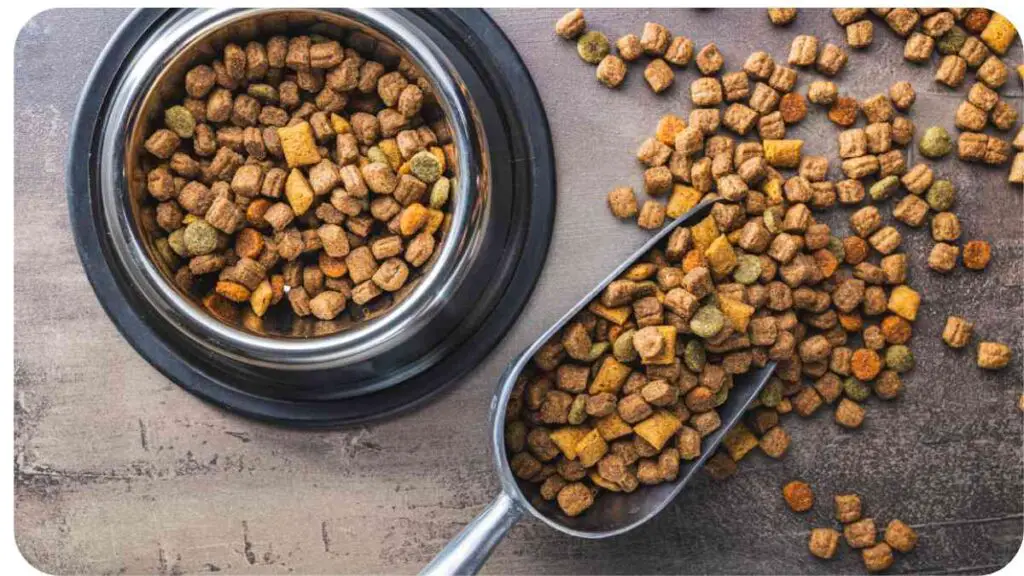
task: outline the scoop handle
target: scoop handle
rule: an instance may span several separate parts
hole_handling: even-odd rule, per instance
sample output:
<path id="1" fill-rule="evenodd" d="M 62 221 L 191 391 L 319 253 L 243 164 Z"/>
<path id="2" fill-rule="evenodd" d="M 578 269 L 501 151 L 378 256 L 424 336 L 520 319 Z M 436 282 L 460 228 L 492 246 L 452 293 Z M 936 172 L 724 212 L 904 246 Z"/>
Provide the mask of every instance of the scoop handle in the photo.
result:
<path id="1" fill-rule="evenodd" d="M 507 494 L 503 491 L 488 507 L 469 524 L 420 572 L 420 576 L 440 576 L 476 574 L 487 560 L 494 548 L 504 537 L 508 531 L 522 516 L 524 510 Z"/>

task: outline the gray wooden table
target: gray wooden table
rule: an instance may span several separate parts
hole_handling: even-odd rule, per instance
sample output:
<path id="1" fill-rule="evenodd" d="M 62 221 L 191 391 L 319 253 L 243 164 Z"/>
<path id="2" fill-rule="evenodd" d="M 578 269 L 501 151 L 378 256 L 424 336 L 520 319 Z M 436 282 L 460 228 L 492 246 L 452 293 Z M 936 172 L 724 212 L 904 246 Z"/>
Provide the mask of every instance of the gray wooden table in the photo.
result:
<path id="1" fill-rule="evenodd" d="M 602 89 L 573 49 L 550 32 L 559 10 L 499 10 L 494 16 L 522 52 L 546 105 L 557 153 L 559 197 L 553 246 L 533 298 L 501 345 L 465 381 L 422 410 L 387 422 L 339 432 L 307 433 L 274 428 L 239 419 L 202 403 L 162 377 L 125 344 L 97 303 L 76 257 L 67 221 L 63 169 L 72 110 L 91 65 L 127 12 L 119 10 L 53 10 L 30 20 L 17 41 L 15 98 L 15 274 L 16 522 L 19 548 L 32 563 L 48 572 L 130 573 L 223 571 L 236 573 L 415 572 L 491 499 L 497 489 L 486 447 L 487 409 L 497 376 L 506 363 L 641 242 L 646 234 L 610 218 L 603 197 L 613 185 L 638 184 L 640 171 L 632 152 L 665 112 L 685 112 L 693 67 L 677 77 L 677 87 L 658 98 L 645 88 L 640 67 L 632 69 L 622 91 Z M 1021 415 L 1014 406 L 1021 387 L 1024 225 L 1021 192 L 1005 184 L 1005 169 L 968 168 L 949 158 L 935 168 L 958 185 L 965 236 L 993 241 L 995 258 L 984 275 L 960 270 L 940 278 L 923 264 L 932 243 L 924 230 L 904 235 L 912 261 L 912 283 L 926 298 L 913 342 L 919 366 L 906 380 L 906 394 L 893 404 L 871 401 L 863 430 L 840 430 L 826 409 L 807 420 L 787 419 L 794 445 L 782 462 L 751 454 L 735 478 L 719 486 L 703 477 L 668 510 L 632 534 L 601 543 L 572 540 L 529 520 L 516 527 L 485 569 L 503 573 L 772 573 L 859 572 L 859 556 L 845 549 L 832 563 L 817 562 L 805 552 L 808 529 L 830 523 L 832 493 L 851 490 L 865 495 L 866 513 L 883 521 L 899 516 L 920 533 L 919 550 L 896 561 L 894 572 L 989 572 L 1009 561 L 1020 547 L 1023 527 Z M 795 28 L 772 29 L 762 11 L 590 11 L 588 21 L 614 38 L 654 19 L 698 42 L 717 41 L 731 70 L 757 48 L 783 59 L 797 29 L 843 44 L 843 34 L 825 12 L 802 10 Z M 952 113 L 961 96 L 933 84 L 930 68 L 912 68 L 901 60 L 902 44 L 887 30 L 878 28 L 872 48 L 852 55 L 840 87 L 857 97 L 867 97 L 897 80 L 911 79 L 920 94 L 911 116 L 919 126 L 941 123 L 952 131 Z M 978 335 L 1012 344 L 1016 357 L 1008 370 L 987 375 L 974 368 L 970 352 L 951 352 L 938 338 L 948 312 L 973 317 Z M 817 109 L 794 133 L 808 140 L 807 153 L 836 154 L 835 130 Z M 785 510 L 778 489 L 795 476 L 813 483 L 821 502 L 801 517 Z M 1003 93 L 1021 102 L 1017 76 Z M 1020 41 L 1009 59 L 1021 62 Z"/>

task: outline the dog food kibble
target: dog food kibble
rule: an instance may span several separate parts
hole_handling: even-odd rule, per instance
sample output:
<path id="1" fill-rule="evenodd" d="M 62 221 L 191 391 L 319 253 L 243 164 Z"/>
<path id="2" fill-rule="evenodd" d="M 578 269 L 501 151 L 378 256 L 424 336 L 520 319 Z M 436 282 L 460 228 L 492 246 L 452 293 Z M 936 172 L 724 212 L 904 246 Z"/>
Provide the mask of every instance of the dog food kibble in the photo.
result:
<path id="1" fill-rule="evenodd" d="M 940 126 L 932 126 L 923 133 L 919 141 L 919 150 L 924 157 L 933 158 L 940 158 L 949 154 L 952 150 L 953 143 L 951 138 L 946 130 Z"/>
<path id="2" fill-rule="evenodd" d="M 451 138 L 433 99 L 425 94 L 419 73 L 399 63 L 394 71 L 360 54 L 360 46 L 349 47 L 325 37 L 295 36 L 224 46 L 223 59 L 193 67 L 184 77 L 187 99 L 164 110 L 163 125 L 146 138 L 145 147 L 159 162 L 150 163 L 146 180 L 149 193 L 159 203 L 155 212 L 158 229 L 169 234 L 165 242 L 183 262 L 175 277 L 189 274 L 188 291 L 219 294 L 220 300 L 202 299 L 209 306 L 247 305 L 260 318 L 285 298 L 295 316 L 335 321 L 347 312 L 353 320 L 383 312 L 395 299 L 389 294 L 413 282 L 444 231 L 453 174 L 446 161 Z M 575 39 L 585 28 L 581 11 L 567 13 L 555 28 L 559 35 Z M 366 111 L 364 94 L 379 100 L 372 115 Z M 520 458 L 519 471 L 531 468 L 531 462 Z"/>
<path id="3" fill-rule="evenodd" d="M 987 241 L 979 240 L 973 240 L 966 242 L 963 248 L 963 263 L 966 268 L 973 270 L 984 270 L 987 266 L 991 258 L 991 249 L 990 245 Z"/>
<path id="4" fill-rule="evenodd" d="M 977 365 L 981 368 L 991 370 L 996 370 L 1001 369 L 1009 364 L 1012 354 L 1009 346 L 1001 343 L 993 342 L 980 342 L 978 346 L 977 357 Z"/>
<path id="5" fill-rule="evenodd" d="M 582 34 L 586 27 L 586 24 L 583 11 L 577 8 L 563 15 L 555 24 L 555 30 L 556 34 L 567 40 L 571 40 Z"/>
<path id="6" fill-rule="evenodd" d="M 889 569 L 892 565 L 894 560 L 892 550 L 888 544 L 883 542 L 862 550 L 862 558 L 866 569 L 870 572 L 880 572 Z"/>
<path id="7" fill-rule="evenodd" d="M 873 519 L 867 518 L 850 523 L 845 525 L 843 530 L 845 539 L 849 546 L 856 549 L 869 547 L 875 545 L 877 536 L 875 524 Z"/>
<path id="8" fill-rule="evenodd" d="M 790 509 L 795 512 L 805 512 L 811 509 L 814 503 L 814 495 L 810 486 L 804 482 L 795 480 L 786 484 L 783 489 L 783 496 Z"/>
<path id="9" fill-rule="evenodd" d="M 791 23 L 796 19 L 798 12 L 796 8 L 769 8 L 767 11 L 770 22 L 777 26 L 784 26 Z"/>
<path id="10" fill-rule="evenodd" d="M 831 528 L 815 528 L 811 530 L 809 542 L 809 551 L 816 557 L 823 559 L 830 559 L 834 557 L 839 545 L 840 536 L 840 532 Z"/>
<path id="11" fill-rule="evenodd" d="M 910 526 L 897 519 L 890 521 L 885 530 L 884 537 L 885 543 L 894 550 L 904 553 L 910 552 L 916 547 L 917 539 L 917 534 Z"/>
<path id="12" fill-rule="evenodd" d="M 577 51 L 581 59 L 590 64 L 598 64 L 610 52 L 610 44 L 606 36 L 602 33 L 598 31 L 590 31 L 581 35 L 577 41 Z"/>
<path id="13" fill-rule="evenodd" d="M 840 523 L 847 524 L 859 520 L 861 516 L 861 500 L 859 496 L 855 494 L 844 494 L 834 496 L 835 517 Z"/>

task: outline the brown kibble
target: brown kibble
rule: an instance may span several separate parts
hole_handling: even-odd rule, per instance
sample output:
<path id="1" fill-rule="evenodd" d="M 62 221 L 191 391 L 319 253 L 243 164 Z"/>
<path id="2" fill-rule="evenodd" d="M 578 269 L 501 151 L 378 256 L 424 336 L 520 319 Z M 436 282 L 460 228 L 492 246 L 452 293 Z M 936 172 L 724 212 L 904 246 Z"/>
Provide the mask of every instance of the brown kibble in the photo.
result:
<path id="1" fill-rule="evenodd" d="M 847 524 L 860 520 L 861 515 L 861 500 L 859 496 L 855 494 L 843 494 L 834 496 L 835 518 L 842 523 Z"/>
<path id="2" fill-rule="evenodd" d="M 857 100 L 849 97 L 837 97 L 829 109 L 828 116 L 829 120 L 840 126 L 848 127 L 853 125 L 856 121 L 859 108 Z"/>
<path id="3" fill-rule="evenodd" d="M 860 49 L 870 46 L 873 41 L 874 27 L 873 22 L 867 19 L 852 23 L 846 26 L 846 34 L 847 42 L 851 47 Z"/>
<path id="4" fill-rule="evenodd" d="M 653 56 L 663 56 L 669 45 L 671 40 L 671 36 L 668 30 L 660 24 L 651 22 L 645 22 L 640 40 L 640 45 L 646 54 Z"/>
<path id="5" fill-rule="evenodd" d="M 560 508 L 567 516 L 572 517 L 578 516 L 591 506 L 594 500 L 594 494 L 585 484 L 578 482 L 574 482 L 564 487 L 558 492 L 557 499 Z"/>
<path id="6" fill-rule="evenodd" d="M 836 530 L 829 528 L 815 528 L 811 530 L 809 544 L 809 551 L 816 557 L 823 559 L 829 559 L 833 558 L 838 548 L 840 533 Z"/>
<path id="7" fill-rule="evenodd" d="M 721 69 L 724 64 L 724 58 L 714 42 L 712 42 L 703 47 L 698 53 L 695 59 L 695 63 L 702 74 L 707 75 L 711 75 L 715 74 Z"/>
<path id="8" fill-rule="evenodd" d="M 812 508 L 814 501 L 814 495 L 810 486 L 804 482 L 795 480 L 786 484 L 783 488 L 783 496 L 790 509 L 794 512 L 806 512 Z"/>
<path id="9" fill-rule="evenodd" d="M 610 88 L 615 88 L 622 84 L 626 76 L 627 70 L 625 62 L 620 58 L 614 55 L 608 54 L 601 60 L 596 69 L 596 77 L 601 83 Z"/>
<path id="10" fill-rule="evenodd" d="M 564 39 L 571 40 L 582 34 L 586 27 L 586 23 L 582 9 L 577 8 L 568 12 L 559 19 L 555 25 L 555 33 Z"/>
<path id="11" fill-rule="evenodd" d="M 891 548 L 887 543 L 881 543 L 874 546 L 862 550 L 862 559 L 868 572 L 880 572 L 889 569 L 894 561 Z"/>
<path id="12" fill-rule="evenodd" d="M 807 35 L 799 35 L 793 39 L 787 61 L 789 64 L 799 66 L 809 66 L 813 64 L 817 58 L 818 45 L 818 41 L 816 37 Z"/>
<path id="13" fill-rule="evenodd" d="M 910 526 L 897 519 L 891 520 L 886 528 L 884 536 L 885 543 L 893 549 L 903 553 L 909 553 L 916 547 L 917 539 L 917 534 Z"/>
<path id="14" fill-rule="evenodd" d="M 779 103 L 779 111 L 781 112 L 783 120 L 786 124 L 793 124 L 802 120 L 807 115 L 807 104 L 805 99 L 801 94 L 794 92 L 783 95 Z"/>
<path id="15" fill-rule="evenodd" d="M 848 545 L 852 548 L 858 549 L 873 546 L 876 542 L 876 529 L 874 521 L 871 517 L 847 524 L 844 528 L 843 532 Z"/>
<path id="16" fill-rule="evenodd" d="M 821 50 L 816 63 L 816 67 L 818 71 L 827 76 L 835 76 L 845 67 L 848 57 L 845 50 L 833 44 L 829 43 Z"/>
<path id="17" fill-rule="evenodd" d="M 674 78 L 674 73 L 665 61 L 659 58 L 655 58 L 649 63 L 645 69 L 644 74 L 645 79 L 652 90 L 656 93 L 661 93 L 672 85 Z"/>
<path id="18" fill-rule="evenodd" d="M 971 240 L 964 245 L 963 252 L 963 263 L 966 268 L 973 270 L 985 270 L 991 257 L 991 248 L 989 242 L 982 240 Z"/>
<path id="19" fill-rule="evenodd" d="M 643 205 L 638 216 L 637 224 L 642 228 L 650 230 L 658 229 L 663 225 L 665 218 L 665 205 L 655 200 L 646 200 Z"/>

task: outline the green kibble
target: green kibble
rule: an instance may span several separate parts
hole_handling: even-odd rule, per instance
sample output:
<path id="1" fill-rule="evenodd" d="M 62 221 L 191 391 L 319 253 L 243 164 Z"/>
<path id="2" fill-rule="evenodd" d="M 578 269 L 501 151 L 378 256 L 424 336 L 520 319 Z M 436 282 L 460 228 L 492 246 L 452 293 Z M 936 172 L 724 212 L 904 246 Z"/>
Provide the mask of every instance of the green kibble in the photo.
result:
<path id="1" fill-rule="evenodd" d="M 186 227 L 183 234 L 183 239 L 189 255 L 196 256 L 208 254 L 216 250 L 218 238 L 216 229 L 204 220 L 196 220 Z"/>
<path id="2" fill-rule="evenodd" d="M 782 385 L 781 380 L 772 377 L 760 393 L 758 398 L 762 405 L 768 408 L 774 408 L 782 401 Z"/>
<path id="3" fill-rule="evenodd" d="M 633 345 L 633 337 L 636 332 L 633 328 L 621 333 L 612 345 L 612 353 L 616 360 L 624 363 L 633 361 L 637 359 L 638 355 Z"/>
<path id="4" fill-rule="evenodd" d="M 431 209 L 441 209 L 448 202 L 451 185 L 451 181 L 447 178 L 442 176 L 438 178 L 431 188 L 429 203 Z"/>
<path id="5" fill-rule="evenodd" d="M 939 53 L 945 55 L 958 54 L 961 50 L 966 42 L 967 36 L 966 31 L 956 26 L 954 26 L 936 41 L 936 48 Z"/>
<path id="6" fill-rule="evenodd" d="M 706 363 L 706 354 L 704 346 L 699 340 L 691 339 L 687 343 L 684 349 L 683 360 L 686 366 L 691 372 L 698 373 L 702 371 Z"/>
<path id="7" fill-rule="evenodd" d="M 279 101 L 279 94 L 276 88 L 268 84 L 250 84 L 248 88 L 248 95 L 264 103 L 275 103 Z"/>
<path id="8" fill-rule="evenodd" d="M 421 151 L 414 155 L 410 160 L 410 170 L 412 174 L 424 182 L 429 184 L 438 180 L 441 176 L 441 166 L 440 162 L 431 152 L 425 151 Z"/>
<path id="9" fill-rule="evenodd" d="M 720 332 L 724 326 L 724 314 L 716 307 L 712 305 L 707 305 L 698 310 L 694 315 L 690 322 L 690 327 L 693 333 L 703 338 L 711 338 Z"/>
<path id="10" fill-rule="evenodd" d="M 311 44 L 319 44 L 329 42 L 332 40 L 322 34 L 314 33 L 309 35 L 309 37 Z"/>
<path id="11" fill-rule="evenodd" d="M 585 409 L 588 396 L 585 394 L 579 394 L 574 399 L 572 404 L 571 404 L 568 416 L 568 423 L 571 425 L 580 425 L 586 420 L 587 416 Z"/>
<path id="12" fill-rule="evenodd" d="M 855 401 L 860 402 L 864 401 L 871 395 L 871 388 L 866 384 L 852 377 L 844 379 L 843 385 L 843 389 L 846 396 Z"/>
<path id="13" fill-rule="evenodd" d="M 179 260 L 177 255 L 174 250 L 170 247 L 168 239 L 164 237 L 155 239 L 154 244 L 155 249 L 168 266 L 173 268 L 177 267 Z"/>
<path id="14" fill-rule="evenodd" d="M 591 64 L 598 64 L 610 51 L 610 44 L 607 38 L 603 33 L 596 31 L 591 31 L 582 35 L 577 42 L 577 51 L 580 57 L 585 61 Z"/>
<path id="15" fill-rule="evenodd" d="M 181 138 L 192 138 L 196 124 L 196 122 L 191 112 L 185 106 L 177 105 L 165 110 L 165 126 Z"/>
<path id="16" fill-rule="evenodd" d="M 587 357 L 584 361 L 592 362 L 596 360 L 607 352 L 610 346 L 609 342 L 598 342 L 592 344 Z"/>
<path id="17" fill-rule="evenodd" d="M 836 258 L 839 263 L 845 261 L 845 248 L 841 239 L 831 235 L 827 248 Z"/>
<path id="18" fill-rule="evenodd" d="M 391 166 L 388 156 L 377 146 L 372 146 L 367 150 L 366 155 L 367 159 L 372 163 L 381 163 L 387 166 Z"/>
<path id="19" fill-rule="evenodd" d="M 927 129 L 920 138 L 918 146 L 921 154 L 929 158 L 940 158 L 949 154 L 952 150 L 953 143 L 949 134 L 946 129 L 940 126 L 932 126 Z"/>
<path id="20" fill-rule="evenodd" d="M 729 388 L 725 386 L 722 386 L 712 399 L 714 407 L 718 407 L 722 405 L 727 401 L 729 390 Z"/>
<path id="21" fill-rule="evenodd" d="M 931 209 L 937 212 L 948 211 L 953 205 L 956 198 L 956 191 L 952 183 L 948 180 L 936 180 L 929 188 L 926 194 L 926 200 Z"/>
<path id="22" fill-rule="evenodd" d="M 869 194 L 873 200 L 878 201 L 888 198 L 900 185 L 900 181 L 898 177 L 894 175 L 890 175 L 872 184 L 869 189 Z"/>
<path id="23" fill-rule="evenodd" d="M 898 373 L 903 373 L 909 371 L 914 367 L 915 361 L 912 351 L 905 345 L 893 345 L 887 348 L 885 355 L 885 359 L 886 367 Z"/>
<path id="24" fill-rule="evenodd" d="M 733 273 L 734 278 L 737 282 L 746 285 L 754 284 L 760 276 L 762 269 L 760 258 L 750 254 L 741 256 L 737 260 L 737 265 Z"/>
<path id="25" fill-rule="evenodd" d="M 184 240 L 184 228 L 180 228 L 173 231 L 168 237 L 168 243 L 171 249 L 180 257 L 188 257 L 189 253 Z"/>

